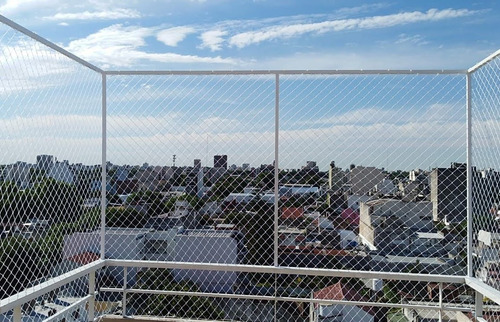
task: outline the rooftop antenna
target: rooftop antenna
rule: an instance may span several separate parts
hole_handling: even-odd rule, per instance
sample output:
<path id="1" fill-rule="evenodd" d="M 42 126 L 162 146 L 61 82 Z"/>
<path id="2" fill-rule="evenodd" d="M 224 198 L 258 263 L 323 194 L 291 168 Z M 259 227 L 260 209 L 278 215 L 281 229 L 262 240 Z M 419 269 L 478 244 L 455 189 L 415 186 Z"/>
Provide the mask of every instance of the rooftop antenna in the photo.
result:
<path id="1" fill-rule="evenodd" d="M 176 156 L 174 153 L 173 158 L 173 167 L 175 167 Z"/>

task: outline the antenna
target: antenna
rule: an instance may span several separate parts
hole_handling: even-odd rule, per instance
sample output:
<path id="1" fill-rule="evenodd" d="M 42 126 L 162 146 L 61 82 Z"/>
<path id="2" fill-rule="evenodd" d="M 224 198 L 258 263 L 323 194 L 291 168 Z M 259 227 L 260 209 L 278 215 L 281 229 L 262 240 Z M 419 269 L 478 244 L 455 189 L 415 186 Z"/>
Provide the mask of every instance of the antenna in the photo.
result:
<path id="1" fill-rule="evenodd" d="M 176 156 L 174 153 L 173 158 L 173 166 L 175 167 Z"/>

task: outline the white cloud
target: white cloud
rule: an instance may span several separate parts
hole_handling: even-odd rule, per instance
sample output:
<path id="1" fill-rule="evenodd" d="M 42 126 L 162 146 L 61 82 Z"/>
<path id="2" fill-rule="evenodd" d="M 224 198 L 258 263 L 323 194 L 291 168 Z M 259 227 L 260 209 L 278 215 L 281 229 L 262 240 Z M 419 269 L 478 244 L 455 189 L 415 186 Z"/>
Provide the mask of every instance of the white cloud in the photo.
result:
<path id="1" fill-rule="evenodd" d="M 415 47 L 407 49 L 403 48 L 399 48 L 392 43 L 381 48 L 352 50 L 342 49 L 335 51 L 306 51 L 263 59 L 252 62 L 248 62 L 242 67 L 248 69 L 297 69 L 301 70 L 310 69 L 331 69 L 335 70 L 358 69 L 456 69 L 465 69 L 472 66 L 493 52 L 493 48 L 478 48 L 454 46 L 450 46 L 443 48 L 429 48 Z M 459 55 L 455 54 L 458 52 L 462 53 Z"/>
<path id="2" fill-rule="evenodd" d="M 223 37 L 227 35 L 227 31 L 217 30 L 210 30 L 212 31 L 208 31 L 201 34 L 200 38 L 202 41 L 202 45 L 201 43 L 200 48 L 208 48 L 212 51 L 216 51 L 221 50 L 222 46 L 222 43 L 225 41 Z"/>
<path id="3" fill-rule="evenodd" d="M 0 48 L 0 66 L 2 77 L 2 82 L 0 88 L 0 95 L 6 95 L 15 92 L 28 92 L 40 89 L 64 85 L 64 82 L 69 82 L 69 75 L 79 72 L 80 65 L 43 45 L 30 39 L 17 39 L 13 38 L 10 43 L 5 43 Z"/>
<path id="4" fill-rule="evenodd" d="M 380 28 L 391 27 L 405 24 L 429 21 L 435 21 L 472 15 L 477 12 L 464 9 L 447 9 L 443 10 L 431 9 L 425 12 L 413 11 L 415 12 L 405 12 L 389 15 L 360 18 L 332 20 L 314 23 L 303 23 L 297 24 L 272 26 L 255 31 L 242 32 L 232 36 L 229 40 L 229 45 L 241 48 L 249 45 L 271 40 L 280 39 L 284 39 L 299 36 L 309 33 L 317 33 L 334 32 L 346 30 L 356 30 Z"/>
<path id="5" fill-rule="evenodd" d="M 376 3 L 374 4 L 366 4 L 354 7 L 347 7 L 341 8 L 335 11 L 337 14 L 342 15 L 349 15 L 358 14 L 362 12 L 365 12 L 380 9 L 388 6 L 387 5 L 386 3 Z"/>
<path id="6" fill-rule="evenodd" d="M 233 59 L 218 56 L 214 57 L 204 57 L 193 55 L 184 55 L 173 53 L 152 53 L 140 50 L 140 48 L 146 45 L 145 38 L 153 36 L 157 33 L 157 28 L 149 28 L 134 26 L 124 26 L 120 24 L 115 24 L 88 36 L 77 40 L 71 41 L 65 49 L 76 54 L 89 61 L 106 66 L 125 67 L 129 67 L 140 61 L 144 61 L 167 63 L 204 63 L 227 64 L 232 65 L 236 63 Z"/>
<path id="7" fill-rule="evenodd" d="M 465 113 L 464 108 L 461 104 L 443 103 L 435 103 L 424 109 L 411 108 L 410 106 L 398 109 L 392 108 L 375 108 L 377 107 L 355 109 L 338 114 L 334 116 L 308 121 L 303 121 L 297 122 L 295 126 L 305 125 L 309 126 L 320 125 L 333 125 L 337 126 L 358 125 L 366 126 L 375 124 L 382 125 L 387 125 L 391 124 L 398 125 L 417 122 L 420 123 L 430 123 L 437 124 L 457 122 L 465 123 Z"/>
<path id="8" fill-rule="evenodd" d="M 196 32 L 195 28 L 184 26 L 178 26 L 180 27 L 175 27 L 159 31 L 157 35 L 157 40 L 163 42 L 165 45 L 175 47 L 177 46 L 179 42 L 183 41 L 189 34 Z"/>
<path id="9" fill-rule="evenodd" d="M 346 166 L 351 163 L 381 166 L 389 159 L 393 168 L 423 168 L 446 165 L 463 157 L 465 144 L 465 122 L 451 121 L 436 126 L 436 122 L 423 120 L 417 122 L 407 121 L 400 124 L 336 124 L 319 129 L 305 128 L 281 129 L 280 134 L 281 168 L 297 167 L 308 159 L 316 160 L 322 168 L 326 167 L 334 156 L 339 165 Z M 146 161 L 152 164 L 166 164 L 165 155 L 178 154 L 180 164 L 190 164 L 192 159 L 208 157 L 204 161 L 207 165 L 211 156 L 224 151 L 234 163 L 249 162 L 254 165 L 272 161 L 274 149 L 274 131 L 261 131 L 243 122 L 227 117 L 212 117 L 192 120 L 185 124 L 177 115 L 149 116 L 108 115 L 108 159 L 115 163 L 139 164 Z M 21 117 L 0 120 L 0 134 L 8 139 L 0 141 L 0 148 L 5 152 L 2 158 L 3 163 L 19 160 L 34 160 L 37 153 L 53 153 L 59 158 L 69 159 L 72 163 L 100 159 L 100 115 L 47 115 Z M 492 129 L 498 129 L 498 122 L 494 120 L 482 122 Z"/>
<path id="10" fill-rule="evenodd" d="M 428 41 L 424 40 L 424 38 L 420 35 L 408 35 L 403 33 L 398 36 L 398 38 L 395 43 L 398 44 L 403 44 L 408 43 L 416 45 L 425 45 L 429 43 Z"/>
<path id="11" fill-rule="evenodd" d="M 32 11 L 36 11 L 47 8 L 52 8 L 56 4 L 57 0 L 54 1 L 50 0 L 7 0 L 4 4 L 0 6 L 0 13 L 4 15 L 9 16 L 15 15 L 21 12 Z"/>
<path id="12" fill-rule="evenodd" d="M 132 9 L 128 9 L 116 8 L 117 9 L 98 11 L 87 11 L 71 13 L 56 13 L 55 15 L 51 16 L 44 17 L 44 19 L 57 21 L 66 20 L 111 20 L 131 18 L 140 18 L 141 14 L 137 11 Z"/>

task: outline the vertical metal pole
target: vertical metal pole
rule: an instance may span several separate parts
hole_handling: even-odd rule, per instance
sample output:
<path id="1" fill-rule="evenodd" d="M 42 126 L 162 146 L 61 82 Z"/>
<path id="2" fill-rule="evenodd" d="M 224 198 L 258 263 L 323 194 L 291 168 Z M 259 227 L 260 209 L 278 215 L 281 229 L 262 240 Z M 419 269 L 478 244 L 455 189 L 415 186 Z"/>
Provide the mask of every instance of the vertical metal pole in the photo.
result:
<path id="1" fill-rule="evenodd" d="M 439 309 L 439 322 L 442 322 L 443 316 L 443 284 L 441 281 L 439 284 Z"/>
<path id="2" fill-rule="evenodd" d="M 92 271 L 89 275 L 89 295 L 91 295 L 91 298 L 89 299 L 88 306 L 88 321 L 94 321 L 95 315 L 95 271 Z"/>
<path id="3" fill-rule="evenodd" d="M 106 218 L 106 190 L 107 182 L 106 155 L 107 147 L 106 149 L 107 135 L 106 123 L 107 111 L 107 88 L 106 75 L 104 72 L 102 75 L 102 141 L 101 180 L 101 227 L 100 231 L 101 239 L 100 244 L 101 259 L 105 260 L 105 240 Z"/>
<path id="4" fill-rule="evenodd" d="M 20 322 L 22 321 L 22 317 L 21 306 L 16 306 L 13 311 L 13 321 L 16 322 Z"/>
<path id="5" fill-rule="evenodd" d="M 309 302 L 309 322 L 314 322 L 315 320 L 315 304 L 313 302 Z M 314 299 L 314 291 L 311 291 L 310 298 L 310 299 Z"/>
<path id="6" fill-rule="evenodd" d="M 278 234 L 279 204 L 279 105 L 279 74 L 275 74 L 275 144 L 274 167 L 274 239 L 274 266 L 277 267 L 279 266 L 278 253 L 278 244 L 279 238 Z M 277 282 L 277 274 L 274 274 L 275 297 L 277 297 L 277 291 L 278 287 Z M 275 299 L 274 304 L 274 321 L 277 321 L 277 302 Z"/>
<path id="7" fill-rule="evenodd" d="M 467 124 L 466 135 L 466 151 L 467 173 L 467 274 L 469 277 L 473 277 L 474 273 L 472 252 L 473 254 L 473 216 L 472 201 L 473 195 L 472 191 L 473 187 L 472 160 L 472 132 L 471 134 L 472 120 L 471 112 L 472 107 L 471 86 L 471 74 L 467 72 L 466 77 L 466 120 Z"/>
<path id="8" fill-rule="evenodd" d="M 483 294 L 477 291 L 475 293 L 475 309 L 474 316 L 476 319 L 484 317 L 483 316 Z"/>
<path id="9" fill-rule="evenodd" d="M 123 283 L 122 302 L 122 316 L 125 317 L 126 317 L 126 299 L 127 281 L 127 274 L 128 272 L 127 267 L 124 267 L 124 278 Z"/>
<path id="10" fill-rule="evenodd" d="M 274 265 L 276 268 L 279 264 L 278 259 L 278 235 L 279 203 L 279 144 L 279 74 L 276 74 L 275 85 L 276 86 L 275 91 L 275 139 L 274 172 L 274 200 L 275 198 L 274 207 Z"/>

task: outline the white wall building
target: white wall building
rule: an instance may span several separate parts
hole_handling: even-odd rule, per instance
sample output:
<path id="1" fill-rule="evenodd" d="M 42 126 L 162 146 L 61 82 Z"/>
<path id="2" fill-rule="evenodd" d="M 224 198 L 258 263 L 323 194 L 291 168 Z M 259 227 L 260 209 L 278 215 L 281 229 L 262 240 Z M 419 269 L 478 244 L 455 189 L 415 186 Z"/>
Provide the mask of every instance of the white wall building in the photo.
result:
<path id="1" fill-rule="evenodd" d="M 246 254 L 243 234 L 238 231 L 218 230 L 209 229 L 187 230 L 174 228 L 164 231 L 157 231 L 145 229 L 132 229 L 118 228 L 106 230 L 105 257 L 115 259 L 172 261 L 181 262 L 188 262 L 236 264 L 242 263 Z M 213 292 L 231 292 L 239 273 L 196 270 L 178 270 L 173 270 L 174 277 L 177 281 L 189 280 L 197 284 L 202 291 Z M 63 260 L 84 252 L 100 253 L 100 231 L 92 232 L 78 232 L 64 237 Z M 123 268 L 113 268 L 112 274 L 118 282 L 123 283 Z M 128 284 L 133 285 L 136 280 L 136 269 L 128 269 Z"/>
<path id="2" fill-rule="evenodd" d="M 408 228 L 424 231 L 433 228 L 432 215 L 432 203 L 427 201 L 415 202 L 407 202 L 395 199 L 374 199 L 360 204 L 360 219 L 359 232 L 360 240 L 371 249 L 377 249 L 379 244 L 387 244 L 400 245 L 409 243 L 406 234 L 409 233 Z"/>
<path id="3" fill-rule="evenodd" d="M 105 257 L 109 259 L 117 259 L 140 260 L 145 259 L 145 249 L 146 237 L 150 230 L 146 229 L 118 228 L 106 228 L 105 245 L 106 252 Z M 91 232 L 77 232 L 71 235 L 64 236 L 63 259 L 67 259 L 83 252 L 89 252 L 100 253 L 100 231 L 95 231 Z M 123 283 L 123 268 L 118 267 L 110 270 L 112 275 L 118 282 Z M 128 285 L 135 285 L 137 268 L 129 268 L 127 273 Z"/>
<path id="4" fill-rule="evenodd" d="M 173 260 L 179 262 L 192 262 L 211 263 L 234 264 L 241 263 L 246 252 L 243 242 L 243 235 L 236 231 L 220 231 L 208 229 L 202 229 L 198 230 L 187 230 L 176 235 L 175 240 Z M 189 280 L 195 283 L 205 292 L 233 292 L 233 285 L 237 282 L 238 272 L 211 271 L 201 270 L 185 270 L 173 269 L 175 280 Z"/>

